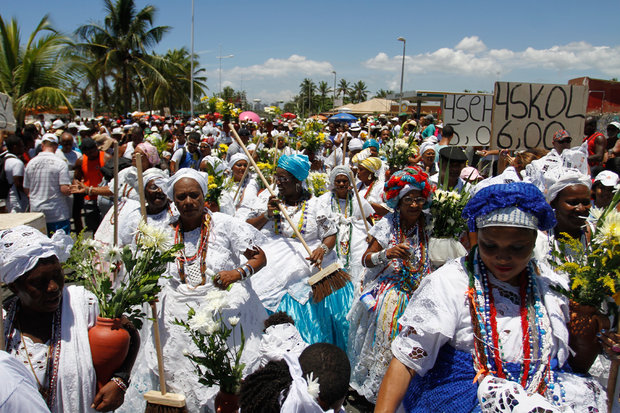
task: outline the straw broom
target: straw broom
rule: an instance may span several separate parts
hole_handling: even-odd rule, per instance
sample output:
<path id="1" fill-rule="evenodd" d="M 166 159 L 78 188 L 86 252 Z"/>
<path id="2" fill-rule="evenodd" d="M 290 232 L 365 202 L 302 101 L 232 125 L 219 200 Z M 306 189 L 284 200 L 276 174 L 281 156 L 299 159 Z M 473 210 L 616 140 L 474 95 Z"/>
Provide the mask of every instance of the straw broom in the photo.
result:
<path id="1" fill-rule="evenodd" d="M 319 265 L 319 272 L 308 279 L 308 282 L 312 288 L 314 302 L 319 302 L 332 293 L 345 286 L 350 279 L 350 275 L 343 271 L 339 263 L 336 262 L 323 269 Z M 272 196 L 276 196 L 273 190 L 258 167 L 244 144 L 239 137 L 234 127 L 231 124 L 230 129 L 234 137 L 249 159 L 263 183 Z M 285 218 L 293 230 L 296 236 L 301 242 L 308 254 L 312 256 L 312 252 L 296 226 L 292 221 L 285 208 L 281 203 L 278 203 L 279 210 Z"/>
<path id="2" fill-rule="evenodd" d="M 163 357 L 160 338 L 159 327 L 156 304 L 154 301 L 150 303 L 153 321 L 153 333 L 155 344 L 157 359 L 160 390 L 150 390 L 144 394 L 144 398 L 147 402 L 145 413 L 178 413 L 187 412 L 185 396 L 181 394 L 167 393 L 166 382 L 165 384 Z M 147 221 L 146 206 L 144 192 L 141 158 L 141 154 L 136 154 L 136 163 L 138 175 L 138 187 L 140 199 L 140 209 L 142 218 L 146 224 Z"/>

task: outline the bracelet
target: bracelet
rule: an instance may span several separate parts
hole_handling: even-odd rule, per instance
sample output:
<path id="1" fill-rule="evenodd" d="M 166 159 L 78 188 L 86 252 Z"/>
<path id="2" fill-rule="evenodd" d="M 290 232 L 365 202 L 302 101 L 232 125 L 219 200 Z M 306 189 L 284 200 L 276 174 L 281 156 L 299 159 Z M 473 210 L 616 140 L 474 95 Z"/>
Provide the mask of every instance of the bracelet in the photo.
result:
<path id="1" fill-rule="evenodd" d="M 370 258 L 373 265 L 376 266 L 380 265 L 386 262 L 387 260 L 387 252 L 385 249 L 378 252 L 371 254 Z"/>
<path id="2" fill-rule="evenodd" d="M 241 280 L 245 280 L 247 277 L 247 275 L 244 269 L 242 268 L 243 267 L 239 268 L 234 269 L 240 274 L 241 278 Z"/>
<path id="3" fill-rule="evenodd" d="M 249 274 L 245 277 L 247 278 L 252 277 L 250 276 L 254 275 L 255 271 L 253 267 L 247 263 L 245 263 L 242 267 L 246 274 Z"/>
<path id="4" fill-rule="evenodd" d="M 88 188 L 87 195 L 90 196 L 92 191 L 92 187 L 90 185 Z"/>
<path id="5" fill-rule="evenodd" d="M 112 377 L 111 381 L 112 381 L 124 392 L 122 393 L 126 393 L 128 387 L 127 385 L 121 378 L 117 377 Z"/>
<path id="6" fill-rule="evenodd" d="M 326 244 L 322 243 L 321 242 L 320 249 L 321 247 L 326 255 L 329 251 L 329 249 Z"/>

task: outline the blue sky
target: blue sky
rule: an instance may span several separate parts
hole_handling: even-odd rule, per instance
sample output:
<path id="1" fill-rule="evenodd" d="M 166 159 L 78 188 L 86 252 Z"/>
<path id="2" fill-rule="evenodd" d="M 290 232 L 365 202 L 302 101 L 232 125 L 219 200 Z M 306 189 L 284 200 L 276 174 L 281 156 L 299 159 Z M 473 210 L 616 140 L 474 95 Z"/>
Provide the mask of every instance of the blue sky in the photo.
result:
<path id="1" fill-rule="evenodd" d="M 246 90 L 249 99 L 261 98 L 264 104 L 287 99 L 299 92 L 299 84 L 306 77 L 333 85 L 335 70 L 338 82 L 342 77 L 350 82 L 365 81 L 371 96 L 379 89 L 398 90 L 403 46 L 398 37 L 407 38 L 404 90 L 461 91 L 465 89 L 492 91 L 495 80 L 552 83 L 564 83 L 571 78 L 585 76 L 607 79 L 620 76 L 620 4 L 619 0 L 583 2 L 542 0 L 513 2 L 476 0 L 432 2 L 404 1 L 270 1 L 217 1 L 195 0 L 195 49 L 207 73 L 209 94 L 219 91 L 219 55 L 235 55 L 222 61 L 222 85 Z M 28 0 L 24 2 L 3 0 L 1 15 L 3 19 L 17 17 L 24 40 L 44 14 L 48 13 L 55 27 L 68 34 L 87 21 L 103 21 L 103 2 L 94 0 Z M 163 54 L 168 48 L 190 47 L 191 0 L 148 1 L 136 0 L 138 8 L 151 3 L 158 9 L 155 24 L 171 26 L 169 32 L 155 50 Z"/>

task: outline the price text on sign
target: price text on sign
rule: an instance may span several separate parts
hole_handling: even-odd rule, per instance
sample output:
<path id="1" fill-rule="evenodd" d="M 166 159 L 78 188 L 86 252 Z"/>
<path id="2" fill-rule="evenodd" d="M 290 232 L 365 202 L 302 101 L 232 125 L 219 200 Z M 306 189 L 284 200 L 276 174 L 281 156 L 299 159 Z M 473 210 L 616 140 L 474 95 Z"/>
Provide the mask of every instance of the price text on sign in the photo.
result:
<path id="1" fill-rule="evenodd" d="M 450 125 L 455 129 L 455 134 L 451 142 L 452 145 L 463 146 L 490 146 L 492 112 L 493 108 L 493 95 L 487 94 L 446 94 L 443 103 L 443 115 L 444 125 Z"/>
<path id="2" fill-rule="evenodd" d="M 502 149 L 543 148 L 551 150 L 553 134 L 560 129 L 565 129 L 573 138 L 573 145 L 580 143 L 583 132 L 587 99 L 587 90 L 585 86 L 544 84 L 500 82 L 496 82 L 493 103 L 492 138 L 492 147 Z"/>
<path id="3" fill-rule="evenodd" d="M 0 130 L 7 130 L 11 132 L 15 132 L 16 128 L 16 121 L 14 116 L 12 102 L 9 96 L 5 94 L 0 93 Z"/>

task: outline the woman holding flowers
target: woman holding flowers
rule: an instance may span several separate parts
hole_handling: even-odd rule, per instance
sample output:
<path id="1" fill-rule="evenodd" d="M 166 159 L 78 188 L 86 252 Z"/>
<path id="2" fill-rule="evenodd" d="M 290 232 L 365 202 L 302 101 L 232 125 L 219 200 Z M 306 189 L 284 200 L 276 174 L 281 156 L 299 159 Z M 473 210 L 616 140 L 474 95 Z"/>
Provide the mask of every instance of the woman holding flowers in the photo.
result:
<path id="1" fill-rule="evenodd" d="M 422 210 L 429 207 L 433 190 L 427 174 L 417 167 L 407 168 L 392 175 L 386 184 L 385 201 L 394 211 L 383 218 L 371 229 L 369 245 L 361 261 L 366 268 L 360 297 L 354 304 L 349 316 L 350 322 L 348 353 L 352 365 L 351 386 L 369 401 L 374 402 L 382 379 L 391 358 L 390 343 L 400 330 L 398 319 L 405 309 L 413 293 L 421 281 L 430 271 L 430 262 L 427 249 L 428 239 L 425 216 Z"/>
<path id="2" fill-rule="evenodd" d="M 257 195 L 260 188 L 257 181 L 251 173 L 244 174 L 249 166 L 248 157 L 242 153 L 237 153 L 233 155 L 228 163 L 228 169 L 230 172 L 229 180 L 233 185 L 225 185 L 226 189 L 225 188 L 220 196 L 220 212 L 234 216 L 239 208 L 244 204 L 251 203 Z"/>
<path id="3" fill-rule="evenodd" d="M 455 412 L 486 411 L 560 411 L 593 412 L 607 410 L 605 392 L 594 380 L 570 373 L 569 360 L 568 301 L 553 288 L 558 285 L 567 288 L 565 279 L 531 258 L 538 230 L 547 230 L 555 225 L 555 217 L 541 192 L 533 184 L 518 182 L 485 187 L 475 194 L 463 211 L 470 230 L 477 232 L 478 244 L 465 258 L 450 262 L 423 280 L 399 321 L 402 329 L 392 344 L 393 357 L 382 383 L 375 412 L 395 412 L 402 400 L 406 410 L 410 412 L 443 410 Z"/>
<path id="4" fill-rule="evenodd" d="M 51 412 L 89 412 L 114 410 L 122 404 L 130 373 L 140 343 L 134 328 L 130 329 L 132 340 L 128 355 L 119 370 L 110 381 L 100 389 L 96 390 L 96 376 L 92 361 L 88 335 L 88 330 L 93 327 L 99 311 L 95 296 L 80 286 L 65 286 L 63 269 L 61 263 L 67 258 L 73 241 L 60 230 L 51 239 L 32 227 L 20 226 L 0 232 L 0 279 L 16 295 L 5 304 L 4 320 L 5 350 L 19 360 L 31 372 L 46 403 Z"/>
<path id="5" fill-rule="evenodd" d="M 252 279 L 252 283 L 262 302 L 270 312 L 285 311 L 295 320 L 295 324 L 305 341 L 309 343 L 328 342 L 346 349 L 346 334 L 348 327 L 346 317 L 352 298 L 353 286 L 350 282 L 318 303 L 312 302 L 311 289 L 307 279 L 313 274 L 309 264 L 327 266 L 338 259 L 334 251 L 337 229 L 331 213 L 323 208 L 322 203 L 308 191 L 306 184 L 310 168 L 308 157 L 304 155 L 284 155 L 279 158 L 275 175 L 279 199 L 274 197 L 262 200 L 258 198 L 247 221 L 269 237 L 269 242 L 264 246 L 269 262 L 268 267 Z M 297 239 L 288 223 L 278 212 L 278 202 L 282 203 L 312 251 L 309 257 L 301 242 Z"/>
<path id="6" fill-rule="evenodd" d="M 202 411 L 208 406 L 213 409 L 213 401 L 218 389 L 201 385 L 191 362 L 183 353 L 198 354 L 183 326 L 175 324 L 175 319 L 187 320 L 189 307 L 199 313 L 204 306 L 215 312 L 221 311 L 225 317 L 239 317 L 245 336 L 244 350 L 241 359 L 245 366 L 245 373 L 251 372 L 258 361 L 258 352 L 263 322 L 267 314 L 247 279 L 264 266 L 266 261 L 265 255 L 259 245 L 265 237 L 249 225 L 225 214 L 210 211 L 204 207 L 204 197 L 207 190 L 207 179 L 204 173 L 184 167 L 169 179 L 166 192 L 169 198 L 173 200 L 179 212 L 178 219 L 173 221 L 168 231 L 176 244 L 183 244 L 176 261 L 168 266 L 168 277 L 160 280 L 162 286 L 158 307 L 166 380 L 171 392 L 185 394 L 189 411 Z M 145 345 L 144 357 L 152 380 L 156 381 L 157 368 L 153 344 L 150 340 Z M 193 319 L 191 324 L 198 329 L 215 328 L 213 323 Z M 230 338 L 229 344 L 237 349 L 241 344 L 241 337 L 237 334 Z M 140 390 L 149 390 L 148 385 Z"/>

